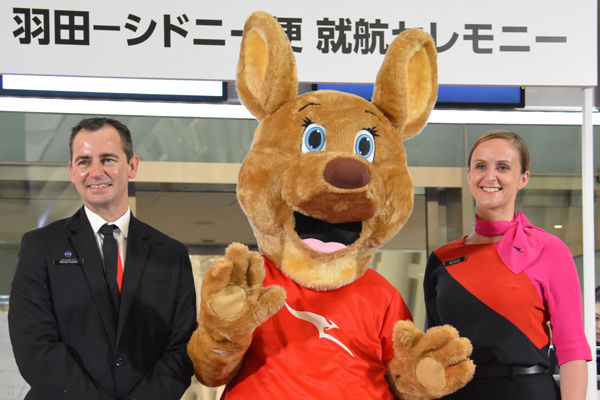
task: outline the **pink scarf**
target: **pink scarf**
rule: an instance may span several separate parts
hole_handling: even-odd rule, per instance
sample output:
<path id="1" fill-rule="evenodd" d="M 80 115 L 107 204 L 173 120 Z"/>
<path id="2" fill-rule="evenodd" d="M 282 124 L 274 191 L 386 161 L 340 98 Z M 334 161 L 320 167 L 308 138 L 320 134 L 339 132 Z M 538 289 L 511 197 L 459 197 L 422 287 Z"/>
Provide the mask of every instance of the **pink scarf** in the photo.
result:
<path id="1" fill-rule="evenodd" d="M 475 219 L 475 232 L 481 236 L 491 237 L 503 235 L 503 238 L 498 242 L 494 243 L 503 262 L 513 273 L 518 274 L 528 267 L 531 263 L 537 259 L 544 246 L 541 236 L 544 230 L 531 224 L 523 213 L 520 212 L 514 216 L 513 221 L 488 221 L 480 219 L 476 214 Z"/>

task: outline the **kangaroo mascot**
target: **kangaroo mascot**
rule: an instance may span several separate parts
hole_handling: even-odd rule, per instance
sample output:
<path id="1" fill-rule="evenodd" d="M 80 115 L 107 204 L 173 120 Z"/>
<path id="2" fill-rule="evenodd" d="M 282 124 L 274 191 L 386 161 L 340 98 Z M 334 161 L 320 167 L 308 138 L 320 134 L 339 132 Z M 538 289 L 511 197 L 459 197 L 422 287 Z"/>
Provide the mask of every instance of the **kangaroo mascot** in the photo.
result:
<path id="1" fill-rule="evenodd" d="M 429 35 L 420 30 L 406 30 L 391 43 L 377 77 L 372 103 L 354 95 L 331 91 L 316 91 L 297 96 L 297 75 L 294 55 L 284 31 L 271 15 L 257 11 L 245 23 L 237 72 L 237 86 L 241 101 L 259 120 L 251 150 L 242 164 L 237 187 L 238 199 L 253 228 L 261 254 L 235 243 L 229 246 L 224 257 L 216 261 L 203 279 L 198 327 L 187 346 L 198 380 L 209 386 L 227 384 L 223 399 L 434 399 L 455 391 L 472 379 L 471 344 L 450 326 L 432 328 L 423 334 L 411 321 L 411 315 L 396 289 L 368 266 L 377 249 L 396 234 L 410 215 L 413 203 L 413 186 L 407 170 L 403 140 L 412 137 L 423 128 L 437 97 L 436 49 Z"/>

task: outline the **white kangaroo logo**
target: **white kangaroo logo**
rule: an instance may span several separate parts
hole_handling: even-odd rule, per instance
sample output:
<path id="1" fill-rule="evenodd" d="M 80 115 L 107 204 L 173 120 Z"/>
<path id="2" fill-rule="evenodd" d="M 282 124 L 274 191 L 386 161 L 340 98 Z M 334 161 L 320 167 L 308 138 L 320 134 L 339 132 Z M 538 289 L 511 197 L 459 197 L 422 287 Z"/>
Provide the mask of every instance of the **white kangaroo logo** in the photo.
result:
<path id="1" fill-rule="evenodd" d="M 324 338 L 332 341 L 341 347 L 346 351 L 353 357 L 354 357 L 353 353 L 342 343 L 334 337 L 324 332 L 325 330 L 334 329 L 340 329 L 333 321 L 329 321 L 324 317 L 318 314 L 310 312 L 302 311 L 298 311 L 290 307 L 286 301 L 285 305 L 288 310 L 291 314 L 297 318 L 308 322 L 314 325 L 317 329 L 319 333 L 319 338 Z"/>

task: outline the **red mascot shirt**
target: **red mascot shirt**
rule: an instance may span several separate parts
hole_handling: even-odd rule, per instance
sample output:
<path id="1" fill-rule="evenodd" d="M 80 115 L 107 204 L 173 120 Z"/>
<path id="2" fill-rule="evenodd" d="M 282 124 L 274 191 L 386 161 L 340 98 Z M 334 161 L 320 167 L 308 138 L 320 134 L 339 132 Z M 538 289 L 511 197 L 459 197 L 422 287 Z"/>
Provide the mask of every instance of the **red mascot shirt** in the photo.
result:
<path id="1" fill-rule="evenodd" d="M 270 260 L 265 259 L 266 277 L 263 286 L 278 285 L 286 289 L 287 297 L 284 307 L 254 332 L 252 343 L 246 354 L 239 375 L 227 386 L 222 399 L 394 399 L 385 376 L 387 363 L 393 356 L 392 329 L 397 320 L 412 320 L 411 314 L 397 290 L 378 273 L 370 269 L 358 280 L 339 289 L 327 291 L 316 291 L 300 286 L 285 275 Z"/>

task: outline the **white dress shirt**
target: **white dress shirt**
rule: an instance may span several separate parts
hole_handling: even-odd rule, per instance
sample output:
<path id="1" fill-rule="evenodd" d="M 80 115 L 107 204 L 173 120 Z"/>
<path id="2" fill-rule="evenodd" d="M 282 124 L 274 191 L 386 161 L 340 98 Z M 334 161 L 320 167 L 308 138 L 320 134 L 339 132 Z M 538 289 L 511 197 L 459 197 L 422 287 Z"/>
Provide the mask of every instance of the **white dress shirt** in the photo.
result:
<path id="1" fill-rule="evenodd" d="M 102 249 L 103 235 L 98 232 L 103 225 L 107 223 L 116 225 L 119 229 L 115 229 L 113 233 L 116 240 L 123 268 L 124 269 L 125 265 L 128 230 L 130 220 L 131 212 L 129 207 L 123 215 L 113 222 L 108 222 L 98 215 L 84 206 L 85 211 L 88 219 L 94 232 L 100 252 L 103 259 Z"/>

